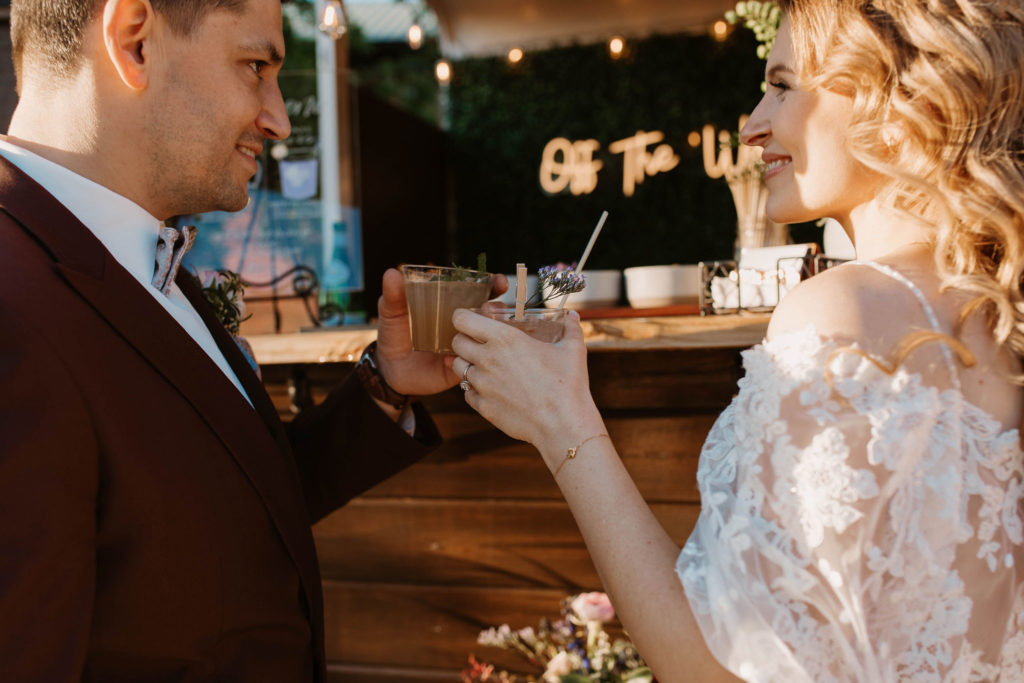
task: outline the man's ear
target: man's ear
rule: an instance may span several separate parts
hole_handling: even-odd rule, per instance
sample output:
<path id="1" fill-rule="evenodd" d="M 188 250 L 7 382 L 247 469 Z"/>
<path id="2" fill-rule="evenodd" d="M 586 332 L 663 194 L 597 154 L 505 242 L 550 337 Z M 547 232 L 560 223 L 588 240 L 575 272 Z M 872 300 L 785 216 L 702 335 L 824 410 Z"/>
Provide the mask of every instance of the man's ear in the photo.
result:
<path id="1" fill-rule="evenodd" d="M 108 57 L 124 83 L 132 89 L 143 89 L 148 85 L 150 73 L 150 50 L 149 41 L 153 35 L 155 16 L 150 0 L 107 0 L 103 13 L 102 24 L 104 43 Z"/>

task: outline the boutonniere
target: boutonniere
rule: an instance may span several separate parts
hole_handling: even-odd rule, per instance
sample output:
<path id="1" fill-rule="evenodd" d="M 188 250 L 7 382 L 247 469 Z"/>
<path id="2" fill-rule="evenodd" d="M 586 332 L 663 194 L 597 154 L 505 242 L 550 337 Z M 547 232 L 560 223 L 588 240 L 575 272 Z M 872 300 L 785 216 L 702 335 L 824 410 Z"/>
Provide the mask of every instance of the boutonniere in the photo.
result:
<path id="1" fill-rule="evenodd" d="M 245 288 L 239 273 L 229 270 L 207 271 L 202 278 L 197 275 L 192 274 L 205 299 L 213 310 L 217 318 L 237 344 L 257 376 L 262 376 L 250 344 L 240 334 L 240 324 L 252 316 L 247 316 L 243 297 Z"/>
<path id="2" fill-rule="evenodd" d="M 216 271 L 207 271 L 202 278 L 194 276 L 206 301 L 210 305 L 219 321 L 234 338 L 239 335 L 241 322 L 247 319 L 245 305 L 243 298 L 245 287 L 238 273 L 226 269 Z"/>

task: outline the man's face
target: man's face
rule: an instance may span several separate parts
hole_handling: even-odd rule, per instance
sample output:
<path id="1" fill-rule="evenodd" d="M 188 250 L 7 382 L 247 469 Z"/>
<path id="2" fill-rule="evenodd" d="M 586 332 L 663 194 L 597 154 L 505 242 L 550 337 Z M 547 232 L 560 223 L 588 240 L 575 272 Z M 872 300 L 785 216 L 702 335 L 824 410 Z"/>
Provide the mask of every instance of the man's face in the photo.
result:
<path id="1" fill-rule="evenodd" d="M 215 210 L 236 211 L 245 207 L 248 200 L 248 181 L 257 171 L 257 160 L 266 139 L 284 139 L 290 135 L 290 126 L 277 79 L 284 53 L 281 0 L 249 0 L 245 9 L 239 14 L 215 9 L 189 37 L 174 36 L 167 24 L 158 19 L 158 39 L 152 42 L 156 66 L 150 85 L 151 102 L 145 124 L 150 187 L 159 218 Z"/>

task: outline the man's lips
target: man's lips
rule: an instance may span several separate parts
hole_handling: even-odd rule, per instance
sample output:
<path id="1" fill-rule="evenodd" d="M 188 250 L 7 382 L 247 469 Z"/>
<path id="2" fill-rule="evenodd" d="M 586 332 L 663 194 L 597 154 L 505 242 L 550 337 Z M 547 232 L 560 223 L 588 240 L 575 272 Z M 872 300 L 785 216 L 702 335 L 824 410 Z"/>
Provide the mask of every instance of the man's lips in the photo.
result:
<path id="1" fill-rule="evenodd" d="M 258 171 L 259 167 L 258 160 L 262 150 L 260 148 L 244 145 L 236 145 L 235 149 L 239 154 L 247 160 L 250 167 L 250 175 L 255 175 Z"/>
<path id="2" fill-rule="evenodd" d="M 262 149 L 258 147 L 253 147 L 242 145 L 236 145 L 236 150 L 249 157 L 254 160 L 262 153 Z"/>

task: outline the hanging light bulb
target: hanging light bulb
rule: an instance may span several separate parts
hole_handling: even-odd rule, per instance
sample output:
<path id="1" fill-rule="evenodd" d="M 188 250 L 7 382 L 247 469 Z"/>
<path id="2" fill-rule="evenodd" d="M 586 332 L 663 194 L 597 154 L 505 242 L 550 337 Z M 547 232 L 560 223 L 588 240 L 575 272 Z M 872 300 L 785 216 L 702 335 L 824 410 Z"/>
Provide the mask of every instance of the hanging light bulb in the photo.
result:
<path id="1" fill-rule="evenodd" d="M 450 83 L 452 76 L 452 70 L 451 63 L 445 59 L 439 59 L 435 65 L 435 75 L 439 83 L 444 84 Z"/>
<path id="2" fill-rule="evenodd" d="M 711 32 L 712 36 L 715 40 L 720 42 L 725 40 L 728 36 L 730 29 L 729 24 L 723 20 L 716 20 L 711 27 Z"/>
<path id="3" fill-rule="evenodd" d="M 332 39 L 336 40 L 342 37 L 347 31 L 347 22 L 340 0 L 325 0 L 320 22 L 318 28 Z"/>
<path id="4" fill-rule="evenodd" d="M 417 50 L 421 47 L 423 39 L 423 31 L 419 24 L 414 22 L 409 28 L 407 33 L 408 43 L 413 50 Z"/>
<path id="5" fill-rule="evenodd" d="M 625 42 L 623 38 L 619 36 L 613 36 L 608 43 L 608 49 L 611 56 L 616 59 L 623 55 L 625 47 Z"/>

